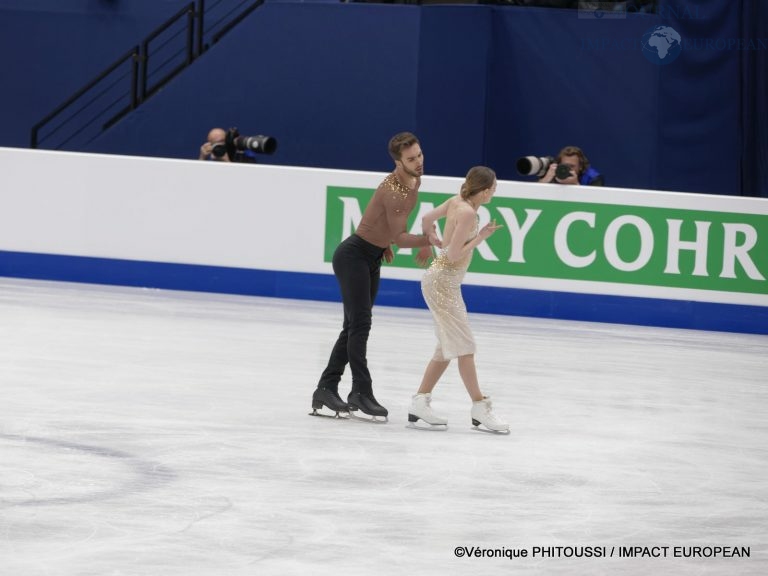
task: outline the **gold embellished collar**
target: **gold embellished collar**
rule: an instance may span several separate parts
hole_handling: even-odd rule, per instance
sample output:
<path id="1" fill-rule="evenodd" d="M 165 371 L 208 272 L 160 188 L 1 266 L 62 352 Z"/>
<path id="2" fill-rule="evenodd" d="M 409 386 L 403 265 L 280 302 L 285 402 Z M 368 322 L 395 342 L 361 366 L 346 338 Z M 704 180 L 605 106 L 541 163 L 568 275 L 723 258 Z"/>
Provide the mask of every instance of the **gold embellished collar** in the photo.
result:
<path id="1" fill-rule="evenodd" d="M 404 185 L 399 181 L 394 173 L 390 173 L 384 180 L 385 184 L 395 193 L 401 198 L 404 199 L 408 196 L 412 189 Z"/>

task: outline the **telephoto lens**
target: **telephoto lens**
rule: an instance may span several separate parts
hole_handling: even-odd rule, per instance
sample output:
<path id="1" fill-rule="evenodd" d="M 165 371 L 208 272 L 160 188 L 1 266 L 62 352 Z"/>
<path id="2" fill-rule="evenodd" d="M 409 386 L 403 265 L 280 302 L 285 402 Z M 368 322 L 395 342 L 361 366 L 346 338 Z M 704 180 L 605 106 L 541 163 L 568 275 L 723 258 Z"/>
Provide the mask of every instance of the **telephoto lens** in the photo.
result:
<path id="1" fill-rule="evenodd" d="M 249 149 L 256 153 L 269 154 L 273 154 L 277 148 L 277 140 L 273 137 L 261 135 L 257 135 L 255 136 L 239 136 L 234 139 L 234 145 L 239 150 Z"/>
<path id="2" fill-rule="evenodd" d="M 518 158 L 516 165 L 517 170 L 520 175 L 541 177 L 545 175 L 550 165 L 554 160 L 554 158 L 550 156 L 541 157 L 531 156 Z"/>

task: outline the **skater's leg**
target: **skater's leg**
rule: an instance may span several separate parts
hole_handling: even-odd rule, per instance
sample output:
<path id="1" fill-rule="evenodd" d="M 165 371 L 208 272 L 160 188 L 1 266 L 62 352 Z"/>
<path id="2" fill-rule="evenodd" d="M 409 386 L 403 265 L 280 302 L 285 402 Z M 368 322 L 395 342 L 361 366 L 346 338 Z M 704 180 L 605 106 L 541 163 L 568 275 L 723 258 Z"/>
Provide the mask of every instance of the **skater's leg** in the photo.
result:
<path id="1" fill-rule="evenodd" d="M 347 350 L 352 377 L 352 388 L 348 398 L 348 402 L 352 411 L 359 409 L 370 416 L 379 417 L 388 417 L 388 410 L 377 401 L 373 393 L 372 384 L 372 379 L 367 366 L 367 344 L 372 324 L 372 309 L 379 287 L 380 273 L 380 260 L 369 261 L 365 275 L 358 270 L 346 281 L 346 299 L 349 322 Z"/>
<path id="2" fill-rule="evenodd" d="M 370 252 L 370 245 L 365 246 L 360 239 L 353 236 L 341 243 L 334 253 L 332 261 L 334 273 L 340 288 L 344 311 L 343 330 L 339 335 L 332 351 L 326 368 L 321 376 L 318 387 L 337 390 L 339 382 L 348 362 L 352 371 L 353 388 L 357 380 L 364 386 L 370 387 L 370 376 L 368 372 L 366 357 L 368 336 L 371 326 L 372 306 L 378 287 L 378 276 L 380 264 Z"/>
<path id="3" fill-rule="evenodd" d="M 348 320 L 345 312 L 343 327 L 335 343 L 331 353 L 326 367 L 322 374 L 318 383 L 318 388 L 324 388 L 338 392 L 338 386 L 345 369 L 348 362 L 347 343 L 348 345 Z"/>
<path id="4" fill-rule="evenodd" d="M 458 359 L 459 372 L 463 382 L 473 402 L 479 401 L 483 399 L 483 395 L 480 389 L 476 369 L 473 353 L 468 355 L 460 356 Z"/>
<path id="5" fill-rule="evenodd" d="M 349 265 L 338 275 L 345 309 L 347 332 L 347 346 L 346 353 L 352 375 L 352 390 L 369 392 L 371 388 L 371 378 L 367 364 L 367 345 L 372 323 L 372 311 L 374 290 L 368 267 L 364 261 L 353 266 Z M 378 289 L 378 281 L 374 287 Z"/>
<path id="6" fill-rule="evenodd" d="M 347 355 L 352 375 L 352 388 L 347 400 L 351 410 L 359 409 L 371 416 L 388 416 L 388 411 L 375 400 L 372 389 L 372 381 L 367 364 L 367 345 L 372 323 L 372 309 L 379 286 L 380 261 L 378 257 L 371 257 L 368 253 L 362 257 L 339 259 L 339 264 L 335 266 L 344 304 L 347 326 Z"/>
<path id="7" fill-rule="evenodd" d="M 343 242 L 337 247 L 332 260 L 335 275 L 341 289 L 344 312 L 343 327 L 335 343 L 326 366 L 320 378 L 316 389 L 313 395 L 312 406 L 316 409 L 324 405 L 337 412 L 350 410 L 348 404 L 342 400 L 338 393 L 338 386 L 349 360 L 348 351 L 349 329 L 349 307 L 345 298 L 345 281 L 347 268 L 355 263 L 356 249 L 351 238 Z"/>
<path id="8" fill-rule="evenodd" d="M 431 393 L 446 370 L 450 363 L 450 360 L 440 361 L 432 359 L 428 364 L 425 370 L 418 392 L 420 394 L 424 394 Z"/>
<path id="9" fill-rule="evenodd" d="M 347 320 L 345 315 L 344 326 L 335 344 L 326 367 L 322 374 L 312 398 L 312 407 L 316 410 L 324 406 L 336 412 L 349 412 L 349 405 L 338 395 L 338 386 L 347 363 Z"/>

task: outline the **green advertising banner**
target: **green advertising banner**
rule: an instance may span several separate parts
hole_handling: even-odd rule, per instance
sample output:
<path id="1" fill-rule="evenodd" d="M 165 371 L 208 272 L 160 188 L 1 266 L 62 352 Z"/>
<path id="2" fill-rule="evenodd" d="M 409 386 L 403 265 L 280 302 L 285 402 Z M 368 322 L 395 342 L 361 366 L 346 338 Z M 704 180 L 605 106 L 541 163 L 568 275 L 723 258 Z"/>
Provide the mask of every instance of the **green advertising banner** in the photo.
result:
<path id="1" fill-rule="evenodd" d="M 575 280 L 765 295 L 768 290 L 768 215 L 655 207 L 503 197 L 498 195 L 489 204 L 481 207 L 479 212 L 481 224 L 492 219 L 505 226 L 479 247 L 468 272 L 566 280 Z M 363 188 L 328 186 L 326 200 L 325 244 L 324 257 L 329 262 L 338 243 L 353 232 L 374 190 Z M 409 230 L 419 234 L 421 215 L 449 198 L 450 194 L 419 192 L 420 203 L 409 222 Z M 396 258 L 392 266 L 415 269 L 416 263 L 409 258 Z"/>

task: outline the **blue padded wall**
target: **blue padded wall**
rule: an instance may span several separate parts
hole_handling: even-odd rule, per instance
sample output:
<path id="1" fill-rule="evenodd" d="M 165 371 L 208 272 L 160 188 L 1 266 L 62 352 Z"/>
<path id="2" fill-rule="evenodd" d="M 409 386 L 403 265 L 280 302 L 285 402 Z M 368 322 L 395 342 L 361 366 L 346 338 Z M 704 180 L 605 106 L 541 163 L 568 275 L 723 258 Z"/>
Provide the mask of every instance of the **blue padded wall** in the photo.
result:
<path id="1" fill-rule="evenodd" d="M 91 145 L 92 151 L 187 158 L 195 158 L 211 126 L 237 126 L 242 134 L 266 134 L 278 138 L 276 155 L 259 157 L 262 163 L 361 169 L 387 169 L 392 165 L 385 148 L 389 137 L 397 131 L 417 129 L 415 102 L 417 97 L 419 24 L 419 8 L 361 4 L 343 5 L 272 3 L 259 8 L 246 22 L 232 31 L 161 92 Z"/>
<path id="2" fill-rule="evenodd" d="M 389 169 L 385 143 L 394 131 L 414 130 L 423 141 L 429 173 L 461 177 L 472 164 L 492 165 L 502 179 L 518 179 L 514 161 L 520 156 L 554 154 L 564 145 L 581 145 L 612 186 L 767 196 L 766 51 L 686 49 L 673 64 L 658 67 L 643 56 L 639 39 L 653 25 L 673 26 L 686 42 L 704 39 L 767 37 L 768 8 L 757 0 L 711 0 L 705 3 L 660 2 L 689 10 L 608 20 L 580 18 L 577 11 L 499 6 L 435 6 L 269 0 L 159 93 L 88 146 L 88 151 L 194 159 L 210 126 L 236 126 L 245 134 L 270 134 L 280 141 L 276 155 L 259 159 L 263 163 L 365 170 Z M 0 145 L 27 146 L 32 124 L 186 3 L 178 0 L 68 0 L 0 0 L 0 46 L 7 55 L 0 106 L 13 112 L 0 128 Z"/>
<path id="3" fill-rule="evenodd" d="M 422 8 L 421 17 L 420 41 L 418 49 L 418 97 L 416 105 L 417 133 L 425 139 L 425 165 L 428 172 L 463 176 L 471 166 L 486 163 L 484 145 L 488 119 L 487 110 L 489 71 L 488 64 L 493 48 L 493 12 L 482 6 L 430 6 Z"/>
<path id="4" fill-rule="evenodd" d="M 654 188 L 655 182 L 657 129 L 658 67 L 651 64 L 634 48 L 648 21 L 579 19 L 575 10 L 512 8 L 499 11 L 495 20 L 494 44 L 489 85 L 488 161 L 503 179 L 516 179 L 514 159 L 529 155 L 554 155 L 567 144 L 583 147 L 593 166 L 605 174 L 608 186 Z"/>
<path id="5" fill-rule="evenodd" d="M 737 50 L 721 50 L 707 46 L 707 40 L 727 41 L 741 37 L 739 9 L 734 10 L 733 2 L 711 1 L 700 5 L 696 12 L 670 11 L 661 23 L 672 27 L 683 37 L 684 49 L 674 64 L 660 67 L 658 108 L 659 112 L 659 132 L 655 152 L 658 164 L 657 184 L 669 190 L 689 191 L 716 190 L 721 194 L 739 195 L 741 191 L 741 126 L 742 104 L 740 96 L 741 64 L 744 53 Z M 716 46 L 721 42 L 713 42 L 711 46 Z"/>
<path id="6" fill-rule="evenodd" d="M 745 53 L 742 64 L 740 85 L 744 113 L 742 117 L 744 161 L 742 168 L 743 186 L 743 195 L 768 197 L 768 105 L 768 49 L 764 49 L 768 42 L 768 3 L 763 0 L 740 0 L 741 34 L 745 37 L 757 42 L 757 50 L 750 50 Z"/>
<path id="7" fill-rule="evenodd" d="M 132 0 L 128 2 L 116 0 L 0 0 L 0 51 L 3 55 L 0 107 L 5 111 L 0 129 L 0 146 L 25 147 L 29 145 L 31 127 L 101 72 L 187 3 L 183 0 Z"/>

